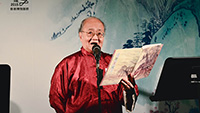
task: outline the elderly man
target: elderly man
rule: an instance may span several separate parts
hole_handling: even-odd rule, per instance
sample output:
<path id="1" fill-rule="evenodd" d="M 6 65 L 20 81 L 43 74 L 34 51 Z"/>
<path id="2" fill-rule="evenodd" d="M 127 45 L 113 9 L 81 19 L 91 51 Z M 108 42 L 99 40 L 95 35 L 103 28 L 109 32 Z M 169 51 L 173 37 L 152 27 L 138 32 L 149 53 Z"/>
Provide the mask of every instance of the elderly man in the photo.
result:
<path id="1" fill-rule="evenodd" d="M 79 32 L 79 37 L 82 44 L 81 50 L 63 59 L 57 66 L 54 73 L 51 81 L 51 85 L 49 97 L 51 106 L 54 108 L 57 113 L 91 113 L 98 112 L 99 108 L 98 99 L 98 92 L 96 66 L 96 61 L 92 49 L 95 43 L 101 47 L 103 46 L 104 37 L 105 33 L 105 26 L 103 22 L 99 19 L 95 17 L 90 17 L 83 20 L 80 27 Z M 114 85 L 110 85 L 101 87 L 100 92 L 101 90 L 101 109 L 102 113 L 122 113 L 122 105 L 125 105 L 127 109 L 132 110 L 138 95 L 138 89 L 133 77 L 132 79 L 130 75 L 127 75 L 130 81 L 123 80 L 118 84 Z M 105 74 L 105 70 L 108 66 L 111 59 L 111 55 L 107 54 L 108 53 L 101 52 L 101 56 L 99 62 L 99 67 L 102 71 L 103 75 Z"/>

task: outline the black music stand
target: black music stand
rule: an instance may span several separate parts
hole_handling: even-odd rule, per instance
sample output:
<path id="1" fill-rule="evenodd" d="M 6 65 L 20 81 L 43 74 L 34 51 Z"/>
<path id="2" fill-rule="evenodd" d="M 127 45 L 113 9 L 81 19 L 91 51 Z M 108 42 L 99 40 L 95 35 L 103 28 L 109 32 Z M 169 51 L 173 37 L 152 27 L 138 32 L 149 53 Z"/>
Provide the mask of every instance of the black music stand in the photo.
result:
<path id="1" fill-rule="evenodd" d="M 9 65 L 0 64 L 0 77 L 1 79 L 0 84 L 1 94 L 0 92 L 1 101 L 0 112 L 3 113 L 9 113 L 10 95 L 10 71 L 11 69 Z"/>
<path id="2" fill-rule="evenodd" d="M 155 94 L 156 95 L 150 96 L 150 100 L 153 101 L 160 101 L 177 100 L 196 99 L 200 99 L 200 58 L 169 58 L 165 61 L 157 87 Z"/>

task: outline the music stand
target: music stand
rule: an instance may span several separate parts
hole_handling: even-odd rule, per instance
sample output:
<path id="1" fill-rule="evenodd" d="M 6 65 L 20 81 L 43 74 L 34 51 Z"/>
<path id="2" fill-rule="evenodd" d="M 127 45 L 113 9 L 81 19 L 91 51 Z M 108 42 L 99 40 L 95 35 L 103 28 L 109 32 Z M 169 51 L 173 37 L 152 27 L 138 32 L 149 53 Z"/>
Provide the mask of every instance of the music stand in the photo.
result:
<path id="1" fill-rule="evenodd" d="M 1 113 L 9 113 L 10 96 L 10 71 L 11 69 L 9 65 L 0 64 L 0 75 L 1 79 L 0 86 L 1 91 L 0 95 L 1 99 L 1 104 L 0 109 Z"/>
<path id="2" fill-rule="evenodd" d="M 200 58 L 168 58 L 165 62 L 163 67 L 159 81 L 157 87 L 155 94 L 156 95 L 150 96 L 150 100 L 153 101 L 159 101 L 176 100 L 195 99 L 200 99 Z"/>

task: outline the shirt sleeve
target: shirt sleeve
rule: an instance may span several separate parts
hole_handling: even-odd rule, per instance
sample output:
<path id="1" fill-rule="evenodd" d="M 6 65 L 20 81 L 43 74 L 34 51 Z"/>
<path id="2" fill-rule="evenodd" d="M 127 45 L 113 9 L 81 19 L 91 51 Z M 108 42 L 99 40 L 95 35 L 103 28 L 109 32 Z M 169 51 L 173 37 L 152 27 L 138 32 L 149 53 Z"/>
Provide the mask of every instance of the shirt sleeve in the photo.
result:
<path id="1" fill-rule="evenodd" d="M 64 113 L 65 111 L 66 102 L 67 100 L 65 96 L 67 95 L 67 86 L 69 86 L 65 84 L 68 84 L 66 72 L 67 67 L 66 66 L 58 65 L 56 68 L 51 80 L 51 84 L 49 96 L 49 99 L 51 107 L 53 107 L 57 113 Z"/>

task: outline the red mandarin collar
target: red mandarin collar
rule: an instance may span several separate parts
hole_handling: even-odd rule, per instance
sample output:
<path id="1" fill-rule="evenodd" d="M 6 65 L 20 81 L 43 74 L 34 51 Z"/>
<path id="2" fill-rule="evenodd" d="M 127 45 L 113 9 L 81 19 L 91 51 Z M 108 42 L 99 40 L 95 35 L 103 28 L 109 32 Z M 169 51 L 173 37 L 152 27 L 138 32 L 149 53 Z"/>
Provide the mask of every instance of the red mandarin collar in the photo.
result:
<path id="1" fill-rule="evenodd" d="M 82 47 L 81 48 L 81 53 L 84 55 L 89 56 L 93 56 L 93 54 L 87 51 Z"/>
<path id="2" fill-rule="evenodd" d="M 93 60 L 91 64 L 94 66 L 96 66 L 96 62 L 95 58 L 93 54 L 87 51 L 82 47 L 81 48 L 81 52 L 83 56 L 91 56 L 93 58 L 94 62 L 93 63 Z M 101 54 L 99 67 L 102 69 L 103 69 L 103 67 L 101 63 L 101 59 L 102 61 L 103 59 Z"/>

